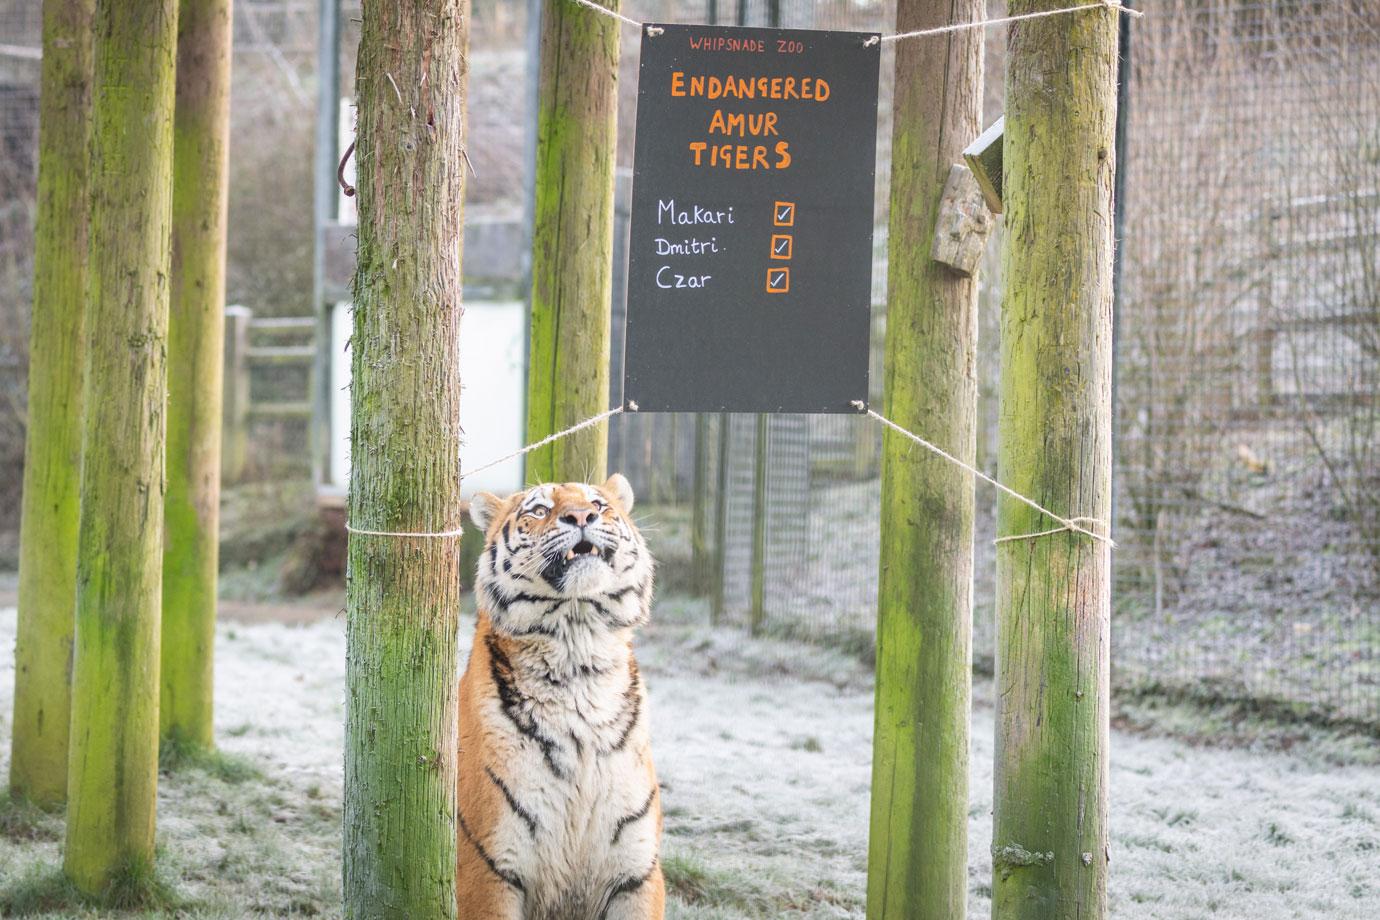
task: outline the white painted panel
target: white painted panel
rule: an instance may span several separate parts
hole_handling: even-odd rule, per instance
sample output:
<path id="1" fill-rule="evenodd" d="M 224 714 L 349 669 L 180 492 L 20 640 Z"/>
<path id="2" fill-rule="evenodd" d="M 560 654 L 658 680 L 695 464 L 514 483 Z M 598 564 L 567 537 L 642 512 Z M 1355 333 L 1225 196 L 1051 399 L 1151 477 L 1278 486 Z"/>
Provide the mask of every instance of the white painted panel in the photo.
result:
<path id="1" fill-rule="evenodd" d="M 525 386 L 524 350 L 526 331 L 524 304 L 519 301 L 502 302 L 474 302 L 466 305 L 461 328 L 461 424 L 466 436 L 462 448 L 462 468 L 476 467 L 523 447 Z M 335 304 L 331 314 L 330 435 L 332 448 L 328 485 L 346 488 L 349 480 L 350 358 L 345 348 L 352 330 L 349 303 Z M 479 490 L 506 494 L 521 488 L 523 465 L 519 457 L 464 480 L 462 491 L 466 497 Z"/>
<path id="2" fill-rule="evenodd" d="M 343 490 L 348 488 L 349 480 L 350 416 L 350 393 L 351 359 L 346 347 L 352 331 L 350 302 L 338 302 L 331 307 L 330 326 L 329 380 L 330 396 L 329 410 L 330 444 L 328 477 L 330 485 Z"/>
<path id="3" fill-rule="evenodd" d="M 521 301 L 468 303 L 461 323 L 461 423 L 466 437 L 462 449 L 462 471 L 475 467 L 522 448 L 525 429 L 525 358 L 526 324 L 525 307 Z M 516 458 L 463 481 L 462 493 L 467 497 L 479 490 L 504 495 L 522 488 L 523 458 Z"/>

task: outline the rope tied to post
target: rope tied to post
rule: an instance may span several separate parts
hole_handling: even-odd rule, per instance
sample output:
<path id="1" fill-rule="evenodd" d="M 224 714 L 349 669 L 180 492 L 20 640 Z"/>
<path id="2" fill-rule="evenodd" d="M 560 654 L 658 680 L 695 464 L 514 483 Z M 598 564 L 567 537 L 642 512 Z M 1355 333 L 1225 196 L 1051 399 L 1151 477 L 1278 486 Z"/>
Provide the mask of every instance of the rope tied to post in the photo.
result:
<path id="1" fill-rule="evenodd" d="M 990 19 L 986 18 L 969 22 L 887 35 L 873 36 L 864 42 L 864 46 L 871 46 L 886 42 L 890 42 L 950 33 L 977 28 L 983 28 L 1009 23 L 1103 8 L 1135 18 L 1143 17 L 1143 12 L 1124 6 L 1120 0 L 1096 0 L 1096 2 L 1083 4 L 1052 10 L 1047 10 Z"/>
<path id="2" fill-rule="evenodd" d="M 461 480 L 527 454 L 587 428 L 591 427 L 625 411 L 624 406 L 618 406 L 585 419 L 569 427 L 461 474 Z M 356 528 L 347 522 L 346 531 L 357 535 L 403 538 L 436 538 L 457 537 L 463 534 L 463 527 L 441 531 L 397 532 Z M 636 412 L 639 408 L 635 402 L 629 401 L 625 410 Z"/>
<path id="3" fill-rule="evenodd" d="M 997 25 L 1052 16 L 1103 9 L 1135 18 L 1143 17 L 1143 12 L 1124 6 L 1121 0 L 1095 0 L 1091 2 L 1052 10 L 1047 10 L 990 19 L 983 19 L 941 27 L 883 35 L 873 35 L 863 42 L 864 47 L 871 47 L 884 42 L 891 42 L 974 29 L 985 28 Z M 663 28 L 636 20 L 616 10 L 609 9 L 592 0 L 569 0 L 574 3 L 598 14 L 613 18 L 626 25 L 645 30 L 647 35 L 654 37 L 664 34 Z"/>
<path id="4" fill-rule="evenodd" d="M 1095 518 L 1081 517 L 1066 518 L 1050 510 L 934 444 L 906 429 L 872 409 L 863 400 L 854 400 L 850 404 L 859 411 L 874 419 L 906 438 L 995 487 L 999 490 L 1047 516 L 1063 526 L 1035 533 L 1008 536 L 996 539 L 996 543 L 1033 539 L 1064 532 L 1073 532 L 1085 535 L 1114 549 L 1116 545 L 1112 539 L 1087 528 L 1081 522 L 1102 527 L 1104 523 Z"/>
<path id="5" fill-rule="evenodd" d="M 1010 496 L 1057 522 L 1062 526 L 1032 533 L 1005 536 L 994 540 L 997 544 L 1035 539 L 1067 532 L 1082 534 L 1115 549 L 1116 545 L 1111 538 L 1088 528 L 1105 528 L 1105 522 L 1095 518 L 1083 516 L 1063 517 L 916 434 L 906 429 L 872 409 L 861 399 L 850 402 L 855 409 Z M 564 429 L 461 474 L 461 480 L 532 452 L 625 412 L 637 412 L 639 408 L 636 402 L 629 400 L 625 406 L 618 406 L 592 416 Z M 463 532 L 463 527 L 439 531 L 387 531 L 357 528 L 347 522 L 346 528 L 349 533 L 358 535 L 399 538 L 438 538 L 459 537 Z"/>

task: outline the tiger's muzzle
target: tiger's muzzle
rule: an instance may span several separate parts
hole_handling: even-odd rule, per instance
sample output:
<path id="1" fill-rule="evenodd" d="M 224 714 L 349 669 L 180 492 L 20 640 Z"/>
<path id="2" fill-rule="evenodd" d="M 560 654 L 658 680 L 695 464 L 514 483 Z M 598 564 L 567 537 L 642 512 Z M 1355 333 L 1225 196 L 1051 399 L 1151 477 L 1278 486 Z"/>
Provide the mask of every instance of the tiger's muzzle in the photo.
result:
<path id="1" fill-rule="evenodd" d="M 547 562 L 541 571 L 542 577 L 553 589 L 564 592 L 575 586 L 573 582 L 585 580 L 581 577 L 594 565 L 611 572 L 612 562 L 617 550 L 617 537 L 599 522 L 598 514 L 590 508 L 590 516 L 577 522 L 579 515 L 563 514 L 558 524 L 558 530 L 542 550 Z"/>

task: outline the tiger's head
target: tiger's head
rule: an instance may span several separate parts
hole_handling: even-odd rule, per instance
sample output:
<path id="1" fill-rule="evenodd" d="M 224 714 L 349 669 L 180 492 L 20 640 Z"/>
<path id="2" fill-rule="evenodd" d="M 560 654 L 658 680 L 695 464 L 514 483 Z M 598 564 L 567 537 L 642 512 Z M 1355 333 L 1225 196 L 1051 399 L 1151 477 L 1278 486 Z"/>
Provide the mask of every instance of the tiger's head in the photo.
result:
<path id="1" fill-rule="evenodd" d="M 554 634 L 559 617 L 582 616 L 616 629 L 639 625 L 647 620 L 651 597 L 653 562 L 642 537 L 629 516 L 635 499 L 627 478 L 615 473 L 602 486 L 581 483 L 541 484 L 504 498 L 481 492 L 471 498 L 470 511 L 474 523 L 485 533 L 485 550 L 477 566 L 475 592 L 497 630 L 511 635 Z"/>

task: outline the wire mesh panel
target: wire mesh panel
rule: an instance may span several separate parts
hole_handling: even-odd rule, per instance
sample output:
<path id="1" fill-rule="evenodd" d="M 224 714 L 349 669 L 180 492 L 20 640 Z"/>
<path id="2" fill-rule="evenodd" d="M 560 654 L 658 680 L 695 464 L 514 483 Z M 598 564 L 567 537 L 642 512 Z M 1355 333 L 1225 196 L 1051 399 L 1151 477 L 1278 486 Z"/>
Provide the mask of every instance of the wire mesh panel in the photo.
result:
<path id="1" fill-rule="evenodd" d="M 30 0 L 0 0 L 0 472 L 0 565 L 11 564 L 17 559 L 17 533 L 25 423 L 29 313 L 32 291 L 33 221 L 37 173 L 38 101 L 41 35 L 41 5 Z"/>
<path id="2" fill-rule="evenodd" d="M 1215 1 L 1155 4 L 1135 31 L 1128 144 L 1123 295 L 1119 357 L 1119 588 L 1114 661 L 1122 680 L 1275 700 L 1333 718 L 1380 718 L 1377 491 L 1380 473 L 1380 336 L 1380 198 L 1380 38 L 1372 3 Z"/>

